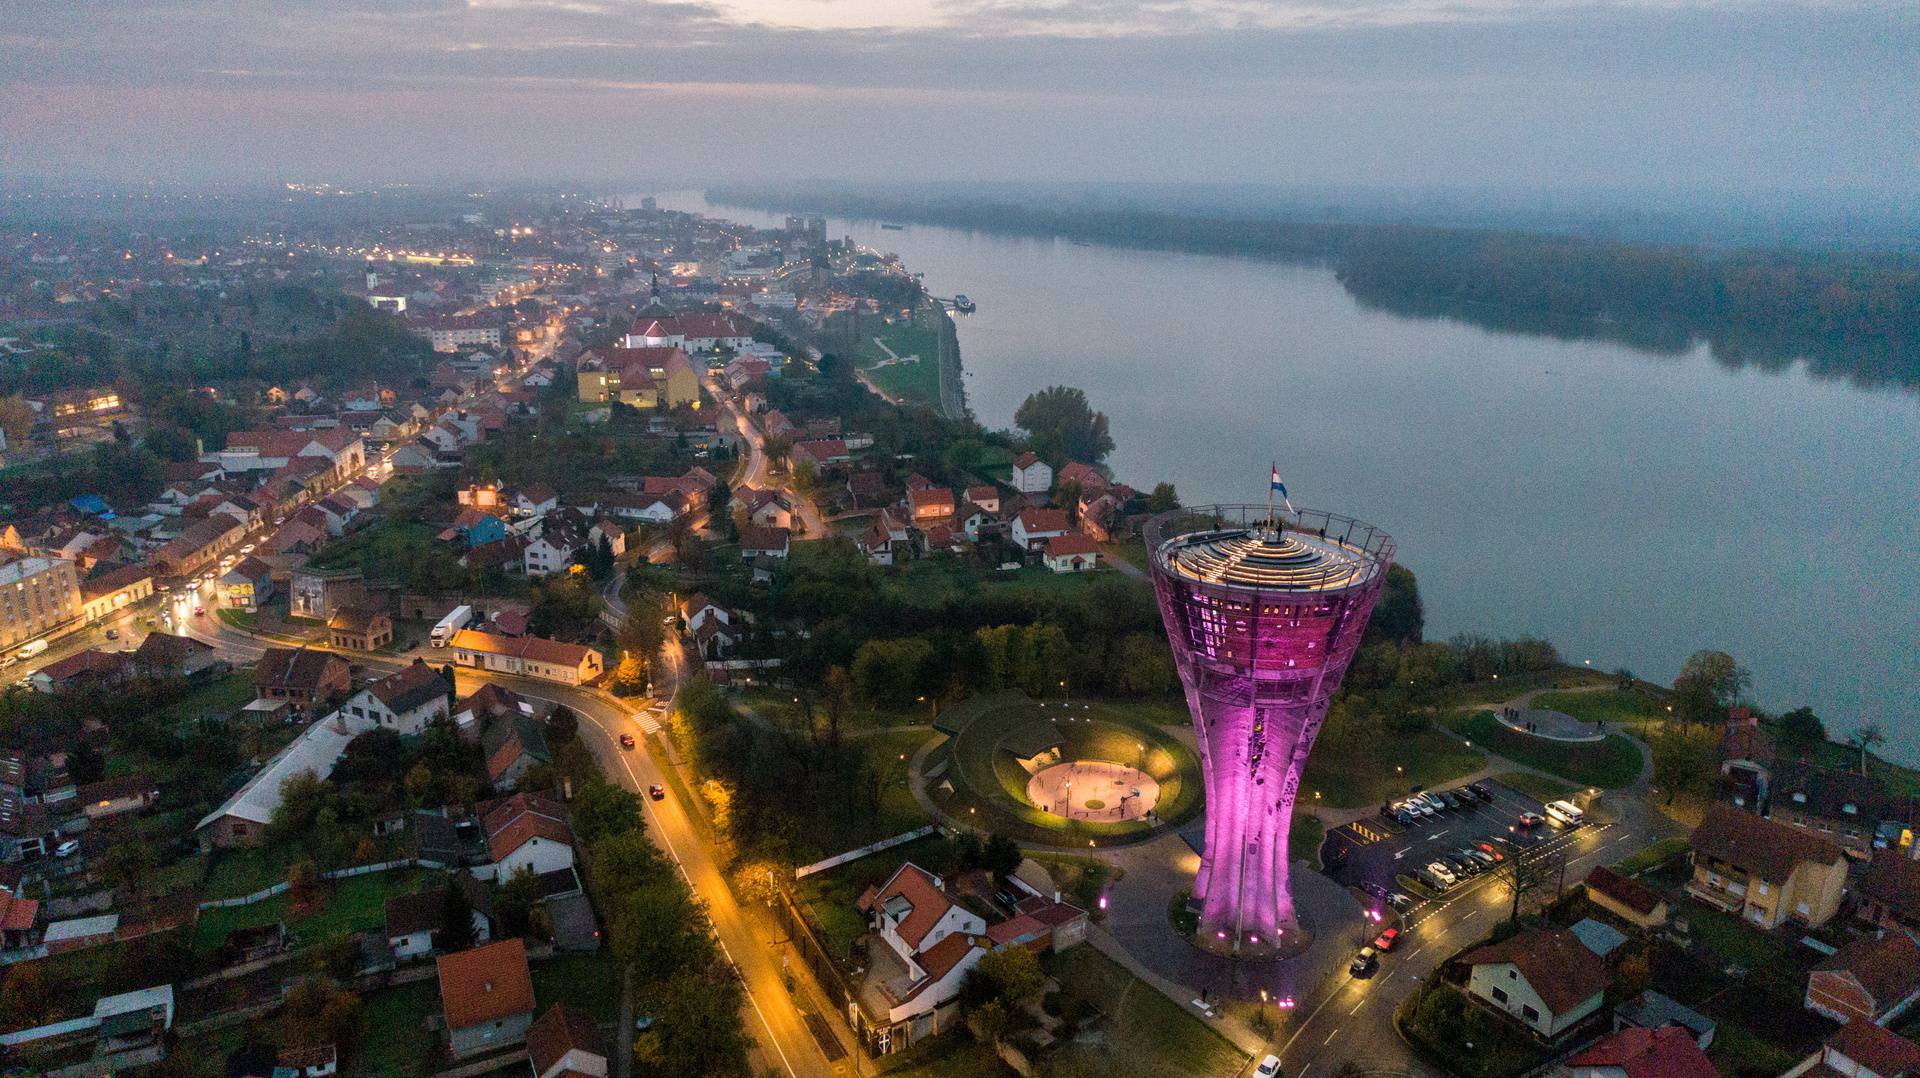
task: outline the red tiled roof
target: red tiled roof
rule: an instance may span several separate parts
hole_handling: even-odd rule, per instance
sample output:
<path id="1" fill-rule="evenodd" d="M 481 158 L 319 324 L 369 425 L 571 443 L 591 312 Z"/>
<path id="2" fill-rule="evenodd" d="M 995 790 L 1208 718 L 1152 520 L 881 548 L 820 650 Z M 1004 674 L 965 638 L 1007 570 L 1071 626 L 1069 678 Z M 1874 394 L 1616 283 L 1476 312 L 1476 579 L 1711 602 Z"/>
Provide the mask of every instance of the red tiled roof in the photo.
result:
<path id="1" fill-rule="evenodd" d="M 1884 1078 L 1920 1074 L 1920 1045 L 1871 1022 L 1855 1019 L 1827 1039 L 1827 1046 Z"/>
<path id="2" fill-rule="evenodd" d="M 0 887 L 0 929 L 11 931 L 26 931 L 32 928 L 37 917 L 38 901 L 18 896 Z"/>
<path id="3" fill-rule="evenodd" d="M 1607 866 L 1596 866 L 1589 874 L 1585 881 L 1586 886 L 1642 915 L 1651 914 L 1663 900 L 1661 895 L 1651 887 L 1637 880 L 1622 875 Z"/>
<path id="4" fill-rule="evenodd" d="M 528 1030 L 526 1040 L 527 1050 L 536 1076 L 543 1076 L 563 1059 L 569 1051 L 577 1049 L 598 1056 L 603 1056 L 598 1028 L 584 1015 L 561 1004 L 555 1004 L 537 1019 Z"/>
<path id="5" fill-rule="evenodd" d="M 534 994 L 524 944 L 518 937 L 437 958 L 437 968 L 443 1008 L 449 1028 L 464 1028 L 531 1012 L 534 1008 Z"/>
<path id="6" fill-rule="evenodd" d="M 1627 1078 L 1718 1078 L 1718 1070 L 1697 1044 L 1691 1031 L 1679 1026 L 1671 1025 L 1656 1029 L 1629 1027 L 1603 1038 L 1565 1062 L 1568 1068 L 1597 1067 L 1622 1068 Z"/>
<path id="7" fill-rule="evenodd" d="M 1563 929 L 1545 930 L 1536 929 L 1523 932 L 1507 940 L 1481 947 L 1463 956 L 1462 961 L 1469 966 L 1504 963 L 1516 966 L 1532 988 L 1556 1015 L 1565 1013 L 1606 988 L 1612 977 L 1604 960 L 1590 950 L 1571 932 Z"/>
<path id="8" fill-rule="evenodd" d="M 790 541 L 790 530 L 783 527 L 746 526 L 739 530 L 740 546 L 743 551 L 784 551 L 788 549 Z"/>
<path id="9" fill-rule="evenodd" d="M 1892 930 L 1877 938 L 1869 937 L 1853 941 L 1814 967 L 1816 972 L 1850 974 L 1872 998 L 1876 1010 L 1886 1008 L 1920 988 L 1920 949 L 1904 931 Z"/>
<path id="10" fill-rule="evenodd" d="M 1784 885 L 1795 867 L 1803 861 L 1828 866 L 1845 860 L 1839 845 L 1815 835 L 1727 805 L 1715 805 L 1710 808 L 1703 822 L 1691 835 L 1688 843 L 1698 853 L 1741 868 L 1777 885 Z"/>
<path id="11" fill-rule="evenodd" d="M 593 650 L 584 646 L 554 641 L 534 636 L 508 637 L 476 630 L 464 629 L 456 633 L 451 643 L 453 647 L 477 652 L 506 655 L 549 664 L 577 667 L 586 661 Z"/>
<path id="12" fill-rule="evenodd" d="M 888 882 L 861 901 L 862 911 L 883 907 L 888 900 L 896 896 L 904 897 L 910 906 L 910 911 L 897 927 L 896 932 L 907 945 L 917 950 L 925 936 L 951 908 L 952 902 L 940 888 L 931 874 L 909 862 L 902 865 Z"/>
<path id="13" fill-rule="evenodd" d="M 1048 557 L 1070 557 L 1079 555 L 1098 554 L 1100 545 L 1087 536 L 1075 533 L 1071 533 L 1048 540 L 1044 555 Z"/>
<path id="14" fill-rule="evenodd" d="M 1022 510 L 1016 518 L 1028 534 L 1032 534 L 1056 531 L 1065 532 L 1069 530 L 1065 512 L 1059 509 L 1026 508 Z"/>
<path id="15" fill-rule="evenodd" d="M 1889 849 L 1875 851 L 1874 858 L 1858 883 L 1858 890 L 1861 894 L 1878 901 L 1893 909 L 1906 912 L 1920 912 L 1920 861 L 1908 857 L 1900 851 Z"/>
<path id="16" fill-rule="evenodd" d="M 927 974 L 926 984 L 937 982 L 979 945 L 976 938 L 962 932 L 954 932 L 944 937 L 930 948 L 917 955 L 918 962 Z"/>
<path id="17" fill-rule="evenodd" d="M 505 827 L 489 835 L 488 841 L 489 851 L 496 862 L 501 861 L 533 839 L 540 838 L 572 848 L 576 839 L 567 825 L 544 816 L 528 813 L 518 817 Z"/>
<path id="18" fill-rule="evenodd" d="M 1033 452 L 1025 452 L 1015 459 L 1013 463 L 1016 468 L 1025 470 L 1038 462 L 1039 458 Z"/>

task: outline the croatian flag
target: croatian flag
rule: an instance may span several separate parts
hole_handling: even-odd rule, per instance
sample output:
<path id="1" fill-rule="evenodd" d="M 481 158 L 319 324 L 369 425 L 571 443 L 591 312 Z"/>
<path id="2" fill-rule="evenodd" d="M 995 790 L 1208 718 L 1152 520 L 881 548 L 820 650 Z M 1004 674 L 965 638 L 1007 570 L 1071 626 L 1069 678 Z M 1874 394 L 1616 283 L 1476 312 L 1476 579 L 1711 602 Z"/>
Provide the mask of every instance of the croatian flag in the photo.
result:
<path id="1" fill-rule="evenodd" d="M 1276 462 L 1272 468 L 1270 487 L 1270 492 L 1278 494 L 1289 512 L 1293 511 L 1287 491 L 1279 475 Z"/>

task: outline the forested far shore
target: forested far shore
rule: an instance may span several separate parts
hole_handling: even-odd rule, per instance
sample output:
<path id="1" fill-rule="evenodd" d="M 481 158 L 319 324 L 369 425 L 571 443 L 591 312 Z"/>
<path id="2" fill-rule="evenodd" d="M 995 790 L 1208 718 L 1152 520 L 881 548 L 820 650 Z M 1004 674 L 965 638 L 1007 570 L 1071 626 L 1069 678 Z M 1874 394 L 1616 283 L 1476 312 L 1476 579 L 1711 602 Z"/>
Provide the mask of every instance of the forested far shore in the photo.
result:
<path id="1" fill-rule="evenodd" d="M 1920 257 L 1899 253 L 1761 249 L 1711 250 L 1699 247 L 1606 241 L 1552 234 L 1369 223 L 1313 222 L 1254 216 L 1229 217 L 1132 209 L 1059 208 L 985 200 L 927 199 L 864 192 L 729 186 L 709 189 L 711 201 L 773 210 L 798 208 L 848 217 L 910 221 L 998 234 L 1050 236 L 1144 249 L 1258 258 L 1330 267 L 1360 303 L 1406 316 L 1452 318 L 1495 330 L 1615 341 L 1658 354 L 1678 354 L 1703 341 L 1722 365 L 1778 371 L 1803 361 L 1815 377 L 1844 379 L 1866 387 L 1920 388 Z"/>

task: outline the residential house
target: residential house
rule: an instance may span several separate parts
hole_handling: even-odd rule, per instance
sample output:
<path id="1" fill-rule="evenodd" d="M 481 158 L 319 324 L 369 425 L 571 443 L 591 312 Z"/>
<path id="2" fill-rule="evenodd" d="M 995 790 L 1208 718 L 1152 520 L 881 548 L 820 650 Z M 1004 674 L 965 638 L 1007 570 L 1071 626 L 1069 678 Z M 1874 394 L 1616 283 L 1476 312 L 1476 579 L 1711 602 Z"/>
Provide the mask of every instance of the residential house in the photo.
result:
<path id="1" fill-rule="evenodd" d="M 1888 1027 L 1906 1013 L 1920 996 L 1920 948 L 1904 930 L 1896 929 L 1854 940 L 1815 966 L 1809 975 L 1803 1006 L 1837 1022 L 1865 1021 Z"/>
<path id="2" fill-rule="evenodd" d="M 610 555 L 616 558 L 623 556 L 627 549 L 627 540 L 626 529 L 610 518 L 602 517 L 594 522 L 587 530 L 587 542 L 594 546 L 604 545 Z"/>
<path id="3" fill-rule="evenodd" d="M 217 660 L 215 649 L 204 643 L 189 637 L 160 632 L 148 634 L 131 654 L 136 676 L 158 679 L 192 676 L 213 665 Z"/>
<path id="4" fill-rule="evenodd" d="M 1645 989 L 1637 996 L 1618 1005 L 1614 1010 L 1614 1027 L 1616 1031 L 1628 1028 L 1656 1029 L 1676 1027 L 1685 1029 L 1701 1049 L 1712 1047 L 1717 1030 L 1714 1020 L 1652 989 Z"/>
<path id="5" fill-rule="evenodd" d="M 264 841 L 266 828 L 281 801 L 282 789 L 288 778 L 305 771 L 323 779 L 330 775 L 351 739 L 374 728 L 372 722 L 340 712 L 314 723 L 218 807 L 197 822 L 195 829 L 204 848 L 258 846 Z"/>
<path id="6" fill-rule="evenodd" d="M 1657 1029 L 1626 1028 L 1607 1035 L 1566 1060 L 1565 1067 L 1570 1078 L 1719 1078 L 1718 1069 L 1694 1040 L 1689 1031 L 1676 1025 Z"/>
<path id="7" fill-rule="evenodd" d="M 532 636 L 512 637 L 464 628 L 456 633 L 450 644 L 455 664 L 574 685 L 590 682 L 604 671 L 604 656 L 596 649 Z"/>
<path id="8" fill-rule="evenodd" d="M 1885 798 L 1877 782 L 1849 767 L 1827 767 L 1804 761 L 1775 764 L 1764 811 L 1772 820 L 1829 838 L 1858 860 L 1864 861 L 1871 857 L 1875 832 Z"/>
<path id="9" fill-rule="evenodd" d="M 459 886 L 466 894 L 475 942 L 483 944 L 491 939 L 491 922 L 484 909 L 489 899 L 485 886 L 469 873 L 456 874 L 451 884 L 387 898 L 384 905 L 386 938 L 396 960 L 408 960 L 432 954 L 437 948 L 436 936 L 443 928 L 449 886 Z"/>
<path id="10" fill-rule="evenodd" d="M 1575 934 L 1567 930 L 1532 928 L 1507 939 L 1472 950 L 1460 959 L 1470 970 L 1467 993 L 1515 1019 L 1545 1038 L 1556 1038 L 1600 1010 L 1612 975 L 1605 961 L 1586 947 Z"/>
<path id="11" fill-rule="evenodd" d="M 0 552 L 0 652 L 9 652 L 78 618 L 81 612 L 81 600 L 77 572 L 73 563 L 56 558 L 16 557 Z"/>
<path id="12" fill-rule="evenodd" d="M 247 533 L 242 522 L 224 513 L 215 514 L 187 525 L 178 536 L 150 554 L 147 561 L 160 576 L 167 577 L 186 577 L 198 574 L 217 561 L 220 556 L 239 544 Z"/>
<path id="13" fill-rule="evenodd" d="M 28 946 L 38 917 L 39 901 L 25 897 L 4 887 L 0 887 L 0 949 L 10 950 Z"/>
<path id="14" fill-rule="evenodd" d="M 452 718 L 457 736 L 464 741 L 476 744 L 480 742 L 482 733 L 491 722 L 500 717 L 526 716 L 531 718 L 538 717 L 538 712 L 531 702 L 496 684 L 488 683 L 456 703 Z"/>
<path id="15" fill-rule="evenodd" d="M 1000 526 L 996 510 L 990 510 L 970 500 L 957 508 L 955 526 L 971 542 L 978 543 L 986 536 L 999 530 Z"/>
<path id="16" fill-rule="evenodd" d="M 1777 751 L 1775 740 L 1759 723 L 1758 717 L 1748 708 L 1730 708 L 1719 747 L 1723 797 L 1733 804 L 1756 812 L 1763 811 L 1770 790 L 1771 774 Z"/>
<path id="17" fill-rule="evenodd" d="M 1896 849 L 1875 850 L 1873 858 L 1856 883 L 1856 916 L 1864 922 L 1884 929 L 1920 931 L 1920 862 Z"/>
<path id="18" fill-rule="evenodd" d="M 998 514 L 1000 510 L 1000 494 L 997 488 L 991 485 L 974 485 L 967 488 L 964 495 L 965 501 L 973 504 L 989 514 Z"/>
<path id="19" fill-rule="evenodd" d="M 221 576 L 218 582 L 218 596 L 224 605 L 239 610 L 257 610 L 273 596 L 271 568 L 257 556 L 247 555 Z"/>
<path id="20" fill-rule="evenodd" d="M 638 408 L 667 410 L 698 403 L 700 389 L 698 376 L 687 353 L 677 345 L 622 347 L 607 346 L 591 349 L 581 355 L 577 370 L 577 397 L 582 402 L 617 402 Z"/>
<path id="21" fill-rule="evenodd" d="M 876 471 L 861 470 L 855 471 L 848 475 L 845 486 L 849 504 L 855 508 L 864 508 L 878 505 L 887 500 L 890 490 L 885 476 Z"/>
<path id="22" fill-rule="evenodd" d="M 1068 534 L 1046 540 L 1041 562 L 1054 573 L 1069 573 L 1090 571 L 1098 567 L 1100 552 L 1099 545 L 1091 538 L 1078 534 Z"/>
<path id="23" fill-rule="evenodd" d="M 496 789 L 512 788 L 533 766 L 551 762 L 551 754 L 542 724 L 538 720 L 523 714 L 514 714 L 495 719 L 484 728 L 481 744 L 489 780 Z"/>
<path id="24" fill-rule="evenodd" d="M 151 598 L 154 592 L 154 572 L 146 564 L 130 564 L 96 573 L 79 584 L 83 620 L 89 623 L 101 621 L 118 611 Z"/>
<path id="25" fill-rule="evenodd" d="M 750 560 L 762 556 L 779 559 L 788 558 L 790 548 L 790 532 L 788 528 L 750 526 L 739 529 L 740 552 L 743 559 Z"/>
<path id="26" fill-rule="evenodd" d="M 299 647 L 294 648 L 270 647 L 264 651 L 255 668 L 255 696 L 267 700 L 284 700 L 308 711 L 320 709 L 347 695 L 350 687 L 350 666 L 344 657 L 328 652 Z"/>
<path id="27" fill-rule="evenodd" d="M 817 474 L 823 474 L 830 469 L 851 462 L 851 454 L 845 441 L 840 439 L 818 439 L 796 442 L 789 448 L 789 458 L 792 467 L 797 468 L 803 463 L 810 465 Z"/>
<path id="28" fill-rule="evenodd" d="M 878 939 L 869 949 L 869 972 L 860 989 L 856 1013 L 881 1052 L 895 1051 L 935 1034 L 958 1020 L 956 1003 L 961 981 L 990 949 L 986 920 L 946 894 L 944 880 L 907 861 L 887 880 L 864 893 L 856 904 Z"/>
<path id="29" fill-rule="evenodd" d="M 1847 859 L 1840 847 L 1825 838 L 1725 805 L 1713 805 L 1688 841 L 1694 852 L 1694 871 L 1687 890 L 1696 897 L 1764 929 L 1777 928 L 1792 918 L 1816 927 L 1829 921 L 1839 909 L 1847 877 Z"/>
<path id="30" fill-rule="evenodd" d="M 535 483 L 527 486 L 511 494 L 506 500 L 514 516 L 525 518 L 540 517 L 552 512 L 559 507 L 559 497 L 556 491 L 543 484 Z"/>
<path id="31" fill-rule="evenodd" d="M 0 789 L 0 862 L 17 863 L 25 859 L 43 857 L 52 850 L 54 830 L 44 804 L 29 804 L 23 795 L 11 789 Z"/>
<path id="32" fill-rule="evenodd" d="M 496 514 L 487 510 L 469 506 L 459 513 L 449 527 L 440 532 L 438 538 L 444 541 L 456 542 L 469 549 L 506 538 L 508 534 L 506 523 Z"/>
<path id="33" fill-rule="evenodd" d="M 365 605 L 368 599 L 362 572 L 358 569 L 318 569 L 304 566 L 291 572 L 289 607 L 293 616 L 325 621 L 340 607 Z"/>
<path id="34" fill-rule="evenodd" d="M 330 646 L 339 649 L 363 651 L 375 651 L 393 642 L 394 630 L 391 616 L 382 611 L 364 606 L 343 606 L 336 609 L 327 624 Z"/>
<path id="35" fill-rule="evenodd" d="M 121 815 L 143 811 L 156 803 L 159 797 L 158 784 L 142 776 L 137 774 L 104 779 L 79 786 L 75 798 L 85 816 L 90 820 L 97 821 Z"/>
<path id="36" fill-rule="evenodd" d="M 587 1016 L 562 1004 L 555 1004 L 533 1023 L 525 1036 L 534 1078 L 608 1078 L 609 1064 L 598 1028 Z"/>
<path id="37" fill-rule="evenodd" d="M 907 525 L 888 510 L 883 510 L 855 542 L 871 563 L 886 566 L 894 565 L 911 558 L 912 548 L 911 533 Z"/>
<path id="38" fill-rule="evenodd" d="M 539 528 L 539 535 L 527 544 L 523 552 L 524 571 L 528 576 L 537 577 L 565 571 L 586 553 L 588 538 L 581 518 L 570 511 L 566 513 L 554 513 L 544 518 Z"/>
<path id="39" fill-rule="evenodd" d="M 1110 483 L 1105 475 L 1091 465 L 1076 461 L 1066 463 L 1059 469 L 1054 478 L 1056 484 L 1063 486 L 1070 485 L 1078 489 L 1082 498 L 1107 489 Z"/>
<path id="40" fill-rule="evenodd" d="M 1587 896 L 1595 905 L 1626 922 L 1646 931 L 1657 929 L 1667 923 L 1669 912 L 1664 896 L 1658 891 L 1636 879 L 1621 874 L 1604 865 L 1593 868 L 1584 882 Z"/>
<path id="41" fill-rule="evenodd" d="M 746 523 L 758 527 L 791 528 L 793 505 L 784 492 L 776 489 L 754 488 L 749 487 L 735 492 L 734 499 L 741 507 Z"/>
<path id="42" fill-rule="evenodd" d="M 1009 484 L 1015 492 L 1022 494 L 1046 494 L 1053 486 L 1053 473 L 1052 468 L 1030 451 L 1022 454 L 1013 461 L 1009 479 Z"/>
<path id="43" fill-rule="evenodd" d="M 1012 542 L 1021 549 L 1031 552 L 1041 550 L 1047 541 L 1065 536 L 1071 533 L 1064 510 L 1028 507 L 1023 509 L 1015 516 L 1009 532 Z"/>
<path id="44" fill-rule="evenodd" d="M 349 698 L 342 706 L 342 710 L 358 718 L 372 721 L 377 727 L 392 730 L 406 737 L 423 736 L 431 722 L 447 717 L 450 711 L 448 697 L 451 687 L 439 671 L 417 658 L 410 665 L 370 683 Z"/>
<path id="45" fill-rule="evenodd" d="M 1813 1078 L 1832 1078 L 1837 1075 L 1849 1078 L 1912 1078 L 1920 1073 L 1920 1045 L 1881 1026 L 1866 1021 L 1852 1021 L 1828 1037 L 1820 1049 L 1794 1067 L 1784 1072 L 1783 1078 L 1797 1078 L 1803 1074 Z"/>
<path id="46" fill-rule="evenodd" d="M 55 661 L 29 675 L 29 683 L 39 692 L 51 694 L 66 694 L 120 686 L 130 680 L 135 672 L 127 653 L 107 652 L 90 648 Z"/>
<path id="47" fill-rule="evenodd" d="M 488 806 L 482 816 L 482 824 L 494 868 L 494 879 L 504 881 L 524 868 L 540 874 L 571 868 L 575 860 L 573 848 L 575 841 L 565 810 L 558 802 L 539 794 L 517 793 Z"/>
<path id="48" fill-rule="evenodd" d="M 953 492 L 948 488 L 927 486 L 908 490 L 906 500 L 911 522 L 922 527 L 927 523 L 952 518 L 957 505 Z"/>
<path id="49" fill-rule="evenodd" d="M 533 1020 L 534 998 L 532 981 L 523 941 L 512 937 L 437 958 L 438 982 L 450 1050 L 456 1058 L 523 1042 Z"/>

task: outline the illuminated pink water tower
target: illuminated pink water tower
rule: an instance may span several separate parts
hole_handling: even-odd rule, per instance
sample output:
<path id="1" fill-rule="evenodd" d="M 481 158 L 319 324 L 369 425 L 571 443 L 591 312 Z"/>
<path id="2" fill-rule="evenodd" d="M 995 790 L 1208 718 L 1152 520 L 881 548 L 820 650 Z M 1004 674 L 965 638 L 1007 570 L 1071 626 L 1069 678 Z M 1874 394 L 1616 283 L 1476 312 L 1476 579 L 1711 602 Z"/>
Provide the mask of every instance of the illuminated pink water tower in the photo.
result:
<path id="1" fill-rule="evenodd" d="M 1156 595 L 1196 732 L 1206 794 L 1206 835 L 1193 897 L 1200 916 L 1196 941 L 1206 948 L 1253 958 L 1291 951 L 1306 943 L 1289 888 L 1289 827 L 1306 760 L 1334 693 L 1354 657 L 1392 560 L 1394 540 L 1371 525 L 1329 512 L 1273 510 L 1260 505 L 1218 505 L 1165 513 L 1149 522 L 1146 534 Z"/>

